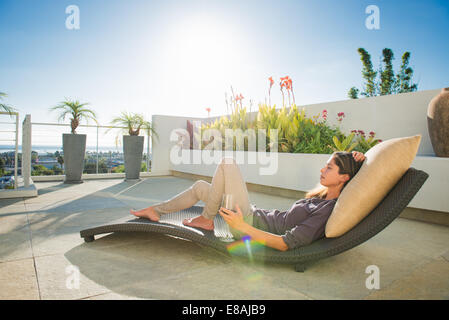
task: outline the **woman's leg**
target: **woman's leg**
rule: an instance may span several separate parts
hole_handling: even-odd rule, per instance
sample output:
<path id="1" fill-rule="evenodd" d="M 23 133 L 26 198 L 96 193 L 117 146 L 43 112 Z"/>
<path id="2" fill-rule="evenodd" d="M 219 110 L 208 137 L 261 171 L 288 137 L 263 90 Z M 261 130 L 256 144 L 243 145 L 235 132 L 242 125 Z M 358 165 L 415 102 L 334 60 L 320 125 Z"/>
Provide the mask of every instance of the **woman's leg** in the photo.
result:
<path id="1" fill-rule="evenodd" d="M 170 199 L 137 212 L 132 213 L 137 216 L 146 217 L 154 221 L 159 221 L 159 214 L 175 212 L 192 206 L 200 200 L 206 203 L 201 216 L 192 219 L 184 220 L 184 224 L 189 226 L 198 227 L 209 230 L 213 229 L 213 220 L 219 209 L 221 204 L 223 194 L 225 193 L 233 195 L 234 206 L 237 203 L 242 211 L 245 221 L 252 224 L 252 211 L 250 206 L 248 192 L 244 181 L 238 166 L 233 158 L 223 158 L 217 167 L 212 179 L 212 183 L 210 184 L 203 180 L 196 181 L 191 187 Z M 233 234 L 238 233 L 231 228 Z"/>
<path id="2" fill-rule="evenodd" d="M 162 214 L 176 212 L 184 209 L 189 208 L 194 205 L 199 201 L 207 202 L 210 185 L 209 183 L 203 180 L 197 180 L 192 186 L 168 200 L 154 205 L 152 206 L 157 212 Z"/>
<path id="3" fill-rule="evenodd" d="M 217 167 L 212 180 L 208 199 L 202 214 L 206 218 L 213 219 L 218 212 L 222 202 L 222 198 L 223 194 L 231 194 L 233 199 L 234 206 L 238 204 L 244 216 L 252 215 L 247 187 L 240 170 L 238 166 L 233 158 L 223 158 Z"/>
<path id="4" fill-rule="evenodd" d="M 234 206 L 238 204 L 246 221 L 252 225 L 252 212 L 249 200 L 249 197 L 245 181 L 238 166 L 233 158 L 223 158 L 217 167 L 210 186 L 207 199 L 203 200 L 206 203 L 201 216 L 193 219 L 186 220 L 184 224 L 191 226 L 199 226 L 195 223 L 201 223 L 206 220 L 212 221 L 218 212 L 221 205 L 223 194 L 232 194 Z M 237 237 L 238 231 L 231 228 L 231 232 Z"/>
<path id="5" fill-rule="evenodd" d="M 131 213 L 139 217 L 145 217 L 153 221 L 159 221 L 160 215 L 161 214 L 176 212 L 184 209 L 189 208 L 195 204 L 200 200 L 207 202 L 210 185 L 209 183 L 203 180 L 198 180 L 190 187 L 184 191 L 176 195 L 170 199 L 156 204 L 147 208 L 137 211 L 131 210 Z"/>

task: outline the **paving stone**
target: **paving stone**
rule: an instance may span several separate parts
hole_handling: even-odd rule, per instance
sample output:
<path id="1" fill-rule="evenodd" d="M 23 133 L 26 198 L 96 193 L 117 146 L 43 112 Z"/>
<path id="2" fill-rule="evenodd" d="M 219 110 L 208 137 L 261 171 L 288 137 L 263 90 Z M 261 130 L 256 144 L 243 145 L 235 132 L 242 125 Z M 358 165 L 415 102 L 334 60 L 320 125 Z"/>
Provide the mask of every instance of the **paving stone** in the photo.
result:
<path id="1" fill-rule="evenodd" d="M 83 299 L 84 300 L 142 300 L 141 298 L 130 296 L 123 295 L 111 292 L 107 293 L 101 294 L 94 296 L 93 296 Z"/>
<path id="2" fill-rule="evenodd" d="M 230 260 L 218 254 L 212 254 L 207 250 L 202 250 L 196 243 L 155 233 L 148 234 L 127 234 L 129 238 L 134 239 L 125 245 L 115 246 L 104 245 L 104 242 L 112 241 L 108 237 L 114 237 L 115 234 L 109 235 L 89 243 L 85 243 L 70 250 L 65 255 L 70 262 L 80 268 L 81 273 L 93 281 L 116 293 L 145 298 L 153 298 L 147 295 L 143 296 L 133 290 L 124 292 L 119 289 L 125 287 L 130 288 L 139 287 L 142 281 L 157 280 L 175 276 L 201 268 L 216 268 L 228 264 Z"/>
<path id="3" fill-rule="evenodd" d="M 57 255 L 53 255 L 40 257 L 35 258 L 40 290 L 41 299 L 45 300 L 49 299 L 50 300 L 56 299 L 60 300 L 75 299 L 80 299 L 109 292 L 109 290 L 102 286 L 92 281 L 77 271 L 77 266 L 73 266 L 61 253 Z M 79 278 L 79 282 L 75 280 Z M 76 286 L 78 282 L 80 286 Z M 102 271 L 106 272 L 107 269 Z"/>
<path id="4" fill-rule="evenodd" d="M 449 299 L 449 262 L 442 260 L 435 260 L 424 264 L 415 269 L 414 271 L 404 277 L 400 278 L 387 287 L 376 290 L 366 298 L 368 299 L 384 300 L 387 299 L 424 299 L 429 300 L 440 299 L 445 300 Z"/>
<path id="5" fill-rule="evenodd" d="M 179 274 L 172 274 L 168 277 L 159 278 L 155 277 L 149 278 L 145 277 L 139 282 L 134 283 L 131 285 L 126 284 L 116 289 L 116 291 L 125 294 L 133 295 L 144 298 L 156 299 L 209 300 L 221 299 L 228 300 L 264 300 L 268 299 L 279 300 L 306 300 L 309 298 L 293 288 L 288 286 L 274 278 L 261 273 L 249 267 L 234 262 L 226 265 L 220 266 L 201 267 L 200 269 L 192 269 Z"/>
<path id="6" fill-rule="evenodd" d="M 15 201 L 7 201 L 10 200 L 14 200 L 12 199 L 3 199 L 5 200 L 0 200 L 0 217 L 11 215 L 13 213 L 17 213 L 26 212 L 25 203 L 23 200 L 14 202 Z"/>
<path id="7" fill-rule="evenodd" d="M 29 226 L 25 225 L 8 232 L 0 233 L 0 262 L 29 258 L 33 257 L 30 236 Z"/>
<path id="8" fill-rule="evenodd" d="M 0 234 L 4 234 L 10 232 L 18 231 L 28 227 L 28 222 L 27 213 L 24 205 L 18 206 L 12 206 L 8 207 L 10 211 L 0 214 Z"/>
<path id="9" fill-rule="evenodd" d="M 449 262 L 449 250 L 445 252 L 442 256 L 445 260 Z"/>
<path id="10" fill-rule="evenodd" d="M 0 300 L 39 300 L 39 293 L 33 259 L 23 259 L 21 260 L 5 262 L 0 263 Z"/>
<path id="11" fill-rule="evenodd" d="M 381 247 L 368 242 L 338 255 L 307 264 L 306 269 L 304 273 L 295 272 L 293 265 L 276 264 L 272 263 L 266 264 L 261 263 L 254 265 L 259 271 L 270 276 L 279 278 L 279 280 L 287 285 L 295 288 L 306 295 L 314 299 L 362 299 L 371 293 L 365 283 L 370 274 L 366 273 L 368 267 L 373 265 L 378 267 L 380 271 L 380 276 L 381 286 L 385 286 L 408 273 L 419 265 L 425 257 L 402 252 L 393 248 Z"/>

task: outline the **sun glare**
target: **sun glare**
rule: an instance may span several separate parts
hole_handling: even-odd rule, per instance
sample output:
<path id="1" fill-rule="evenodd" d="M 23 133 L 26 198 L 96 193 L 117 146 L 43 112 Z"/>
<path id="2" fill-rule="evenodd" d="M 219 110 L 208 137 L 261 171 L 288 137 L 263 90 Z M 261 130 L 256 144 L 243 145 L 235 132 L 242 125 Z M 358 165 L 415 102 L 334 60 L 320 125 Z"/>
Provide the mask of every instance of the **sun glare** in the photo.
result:
<path id="1" fill-rule="evenodd" d="M 196 101 L 201 109 L 207 107 L 208 101 L 216 101 L 217 95 L 224 97 L 224 91 L 229 90 L 229 85 L 237 70 L 244 49 L 239 35 L 233 34 L 229 28 L 209 19 L 199 18 L 192 20 L 188 20 L 178 24 L 168 31 L 161 59 L 162 63 L 160 67 L 164 76 L 164 89 L 165 95 L 169 95 L 178 103 L 185 103 L 191 101 Z"/>

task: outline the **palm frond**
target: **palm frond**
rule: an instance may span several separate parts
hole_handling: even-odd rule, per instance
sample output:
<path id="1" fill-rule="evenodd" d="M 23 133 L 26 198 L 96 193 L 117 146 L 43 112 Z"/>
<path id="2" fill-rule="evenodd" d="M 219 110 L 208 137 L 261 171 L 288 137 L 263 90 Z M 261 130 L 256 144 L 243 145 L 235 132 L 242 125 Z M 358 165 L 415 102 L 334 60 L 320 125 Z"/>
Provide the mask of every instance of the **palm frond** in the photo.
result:
<path id="1" fill-rule="evenodd" d="M 58 117 L 58 121 L 64 121 L 67 115 L 70 115 L 71 117 L 70 121 L 76 120 L 80 121 L 85 118 L 86 122 L 90 119 L 94 120 L 98 125 L 97 117 L 94 111 L 90 109 L 84 108 L 90 103 L 82 103 L 76 99 L 75 101 L 65 98 L 65 100 L 60 102 L 59 104 L 55 106 L 50 108 L 50 111 L 59 111 Z M 77 128 L 72 128 L 73 130 Z"/>
<path id="2" fill-rule="evenodd" d="M 12 113 L 13 113 L 17 111 L 16 109 L 6 104 L 4 104 L 0 103 L 0 111 L 2 111 L 7 112 L 11 117 Z M 0 92 L 0 100 L 3 100 L 3 97 L 7 97 L 7 94 L 3 92 Z"/>

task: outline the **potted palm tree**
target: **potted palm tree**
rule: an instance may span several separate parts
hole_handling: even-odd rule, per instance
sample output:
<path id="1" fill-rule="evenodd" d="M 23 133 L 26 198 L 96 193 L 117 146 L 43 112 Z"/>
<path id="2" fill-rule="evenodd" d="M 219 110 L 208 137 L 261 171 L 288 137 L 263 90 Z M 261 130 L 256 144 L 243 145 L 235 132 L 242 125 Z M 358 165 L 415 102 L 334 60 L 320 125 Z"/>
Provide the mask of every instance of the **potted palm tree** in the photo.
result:
<path id="1" fill-rule="evenodd" d="M 69 134 L 63 133 L 63 157 L 65 172 L 65 178 L 64 183 L 74 184 L 83 182 L 81 178 L 83 170 L 86 145 L 86 134 L 77 134 L 76 130 L 79 125 L 81 120 L 84 119 L 87 121 L 92 118 L 98 125 L 95 112 L 85 107 L 89 104 L 87 103 L 80 103 L 78 100 L 74 101 L 66 99 L 56 106 L 51 108 L 50 111 L 59 111 L 58 121 L 65 120 L 65 116 L 69 116 L 71 121 L 71 133 Z"/>
<path id="2" fill-rule="evenodd" d="M 122 111 L 121 115 L 115 118 L 111 121 L 111 125 L 123 127 L 125 131 L 129 135 L 123 134 L 123 147 L 125 171 L 125 180 L 132 180 L 139 179 L 142 164 L 142 160 L 144 141 L 144 136 L 139 135 L 141 130 L 146 131 L 149 139 L 151 134 L 157 135 L 151 122 L 145 120 L 143 114 L 130 113 Z"/>

